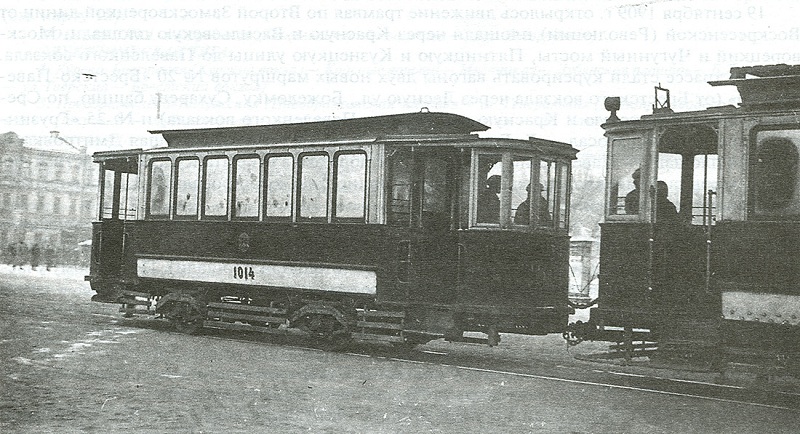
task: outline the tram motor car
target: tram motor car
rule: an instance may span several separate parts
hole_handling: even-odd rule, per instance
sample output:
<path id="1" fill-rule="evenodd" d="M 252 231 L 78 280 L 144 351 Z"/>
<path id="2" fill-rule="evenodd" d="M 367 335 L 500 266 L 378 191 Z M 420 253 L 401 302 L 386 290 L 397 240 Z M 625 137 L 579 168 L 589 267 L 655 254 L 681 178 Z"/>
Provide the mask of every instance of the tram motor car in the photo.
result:
<path id="1" fill-rule="evenodd" d="M 689 357 L 715 364 L 729 357 L 761 357 L 797 361 L 800 354 L 800 229 L 800 123 L 796 114 L 800 106 L 800 65 L 782 64 L 731 68 L 730 79 L 708 82 L 713 86 L 736 86 L 742 103 L 679 113 L 670 108 L 669 91 L 657 86 L 652 113 L 630 120 L 619 120 L 620 98 L 607 98 L 606 107 L 612 114 L 602 126 L 608 139 L 605 218 L 601 226 L 599 297 L 587 324 L 572 324 L 565 336 L 577 340 L 588 339 L 624 342 L 627 352 L 658 350 L 650 355 Z"/>
<path id="2" fill-rule="evenodd" d="M 568 299 L 569 236 L 568 231 L 571 165 L 578 151 L 568 144 L 537 138 L 523 140 L 477 136 L 490 127 L 460 115 L 424 111 L 416 113 L 290 124 L 151 131 L 165 138 L 166 147 L 99 152 L 93 158 L 100 166 L 100 204 L 93 236 L 89 281 L 96 294 L 92 300 L 119 304 L 126 315 L 150 314 L 168 319 L 181 331 L 192 333 L 203 327 L 282 333 L 294 329 L 325 340 L 355 339 L 413 345 L 440 338 L 498 344 L 501 333 L 537 334 L 562 333 L 571 310 Z"/>

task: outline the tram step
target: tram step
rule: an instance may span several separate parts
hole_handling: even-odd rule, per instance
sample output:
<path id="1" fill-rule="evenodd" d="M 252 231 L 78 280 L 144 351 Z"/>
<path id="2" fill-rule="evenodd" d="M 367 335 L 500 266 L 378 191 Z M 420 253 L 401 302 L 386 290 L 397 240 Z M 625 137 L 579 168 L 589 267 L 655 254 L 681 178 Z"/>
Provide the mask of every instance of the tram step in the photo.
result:
<path id="1" fill-rule="evenodd" d="M 151 294 L 143 292 L 127 291 L 125 291 L 122 295 L 126 297 L 129 297 L 133 298 L 138 297 L 147 298 L 151 297 Z"/>
<path id="2" fill-rule="evenodd" d="M 151 315 L 156 315 L 157 313 L 152 309 L 148 309 L 132 308 L 120 307 L 119 312 L 127 314 Z"/>
<path id="3" fill-rule="evenodd" d="M 373 317 L 392 318 L 405 318 L 405 312 L 387 311 L 359 311 L 357 315 L 361 318 Z"/>
<path id="4" fill-rule="evenodd" d="M 149 306 L 153 304 L 151 300 L 142 300 L 126 298 L 125 299 L 121 299 L 118 301 L 120 304 L 133 305 L 140 305 Z"/>
<path id="5" fill-rule="evenodd" d="M 287 334 L 288 330 L 285 328 L 277 328 L 256 326 L 238 323 L 231 323 L 220 321 L 204 321 L 203 326 L 208 328 L 219 329 L 224 329 L 242 331 L 254 331 L 272 334 Z"/>
<path id="6" fill-rule="evenodd" d="M 269 323 L 284 323 L 287 319 L 283 317 L 264 316 L 244 314 L 229 312 L 214 310 L 209 310 L 207 314 L 208 317 L 225 319 L 238 320 L 253 321 Z"/>
<path id="7" fill-rule="evenodd" d="M 626 351 L 629 347 L 635 352 L 642 352 L 648 350 L 654 350 L 658 348 L 658 344 L 654 342 L 645 342 L 643 343 L 639 343 L 633 344 L 629 346 L 623 343 L 621 344 L 615 344 L 609 345 L 609 350 L 620 351 Z"/>
<path id="8" fill-rule="evenodd" d="M 275 308 L 263 306 L 258 306 L 248 305 L 236 303 L 215 303 L 208 303 L 208 307 L 212 309 L 218 309 L 237 310 L 244 311 L 261 312 L 274 314 L 279 315 L 286 315 L 286 309 Z"/>
<path id="9" fill-rule="evenodd" d="M 354 339 L 366 341 L 370 341 L 393 342 L 400 343 L 405 342 L 403 338 L 399 336 L 381 335 L 377 334 L 365 333 L 353 333 L 352 336 Z"/>
<path id="10" fill-rule="evenodd" d="M 465 336 L 451 336 L 444 339 L 449 342 L 475 343 L 478 344 L 488 344 L 488 338 L 473 337 Z"/>
<path id="11" fill-rule="evenodd" d="M 391 323 L 375 322 L 361 321 L 357 321 L 356 326 L 358 327 L 375 329 L 398 330 L 403 330 L 403 324 Z"/>

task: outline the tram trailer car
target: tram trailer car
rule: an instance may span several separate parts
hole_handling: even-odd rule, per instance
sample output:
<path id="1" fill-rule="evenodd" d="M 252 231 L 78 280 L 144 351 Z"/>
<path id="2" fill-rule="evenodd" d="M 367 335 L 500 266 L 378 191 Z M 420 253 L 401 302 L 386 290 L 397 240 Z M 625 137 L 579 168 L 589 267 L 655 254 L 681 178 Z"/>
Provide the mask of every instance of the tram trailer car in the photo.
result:
<path id="1" fill-rule="evenodd" d="M 720 355 L 751 356 L 798 360 L 800 345 L 800 148 L 800 65 L 769 65 L 732 68 L 730 80 L 709 82 L 713 86 L 736 86 L 742 99 L 739 106 L 712 107 L 702 111 L 674 112 L 669 105 L 669 90 L 657 88 L 653 113 L 632 121 L 618 119 L 619 97 L 605 100 L 611 116 L 602 126 L 608 139 L 605 218 L 601 228 L 599 303 L 591 312 L 587 338 L 622 341 L 618 333 L 621 329 L 629 346 L 633 340 L 657 342 L 661 355 L 688 357 L 714 362 Z"/>
<path id="2" fill-rule="evenodd" d="M 523 140 L 477 137 L 489 127 L 459 115 L 426 112 L 295 124 L 158 131 L 169 145 L 163 148 L 100 152 L 93 155 L 100 168 L 100 209 L 93 230 L 90 276 L 95 301 L 120 303 L 125 314 L 155 314 L 171 320 L 180 331 L 193 332 L 202 327 L 281 332 L 294 328 L 327 340 L 342 337 L 416 345 L 437 338 L 498 344 L 501 332 L 528 334 L 562 333 L 572 309 L 567 299 L 569 248 L 568 223 L 571 165 L 578 152 L 568 144 L 534 138 Z"/>

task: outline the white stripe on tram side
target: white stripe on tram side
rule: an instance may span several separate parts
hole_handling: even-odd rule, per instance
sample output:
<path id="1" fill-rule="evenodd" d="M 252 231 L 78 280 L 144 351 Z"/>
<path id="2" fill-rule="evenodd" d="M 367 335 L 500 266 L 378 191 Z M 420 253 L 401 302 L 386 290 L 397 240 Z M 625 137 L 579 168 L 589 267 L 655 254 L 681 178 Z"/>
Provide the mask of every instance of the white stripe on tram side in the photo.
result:
<path id="1" fill-rule="evenodd" d="M 338 268 L 250 263 L 245 262 L 239 263 L 169 259 L 139 258 L 137 264 L 137 275 L 142 278 L 162 279 L 243 285 L 280 287 L 373 295 L 376 294 L 377 280 L 375 271 Z"/>

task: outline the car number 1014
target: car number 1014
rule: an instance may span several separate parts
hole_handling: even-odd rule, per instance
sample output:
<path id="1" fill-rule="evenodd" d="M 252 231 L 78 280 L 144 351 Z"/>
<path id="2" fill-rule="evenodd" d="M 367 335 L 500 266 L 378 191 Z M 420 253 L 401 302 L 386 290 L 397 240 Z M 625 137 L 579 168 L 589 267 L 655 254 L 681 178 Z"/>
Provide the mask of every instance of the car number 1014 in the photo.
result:
<path id="1" fill-rule="evenodd" d="M 247 266 L 233 266 L 233 278 L 237 280 L 255 280 L 255 275 L 253 267 Z"/>

